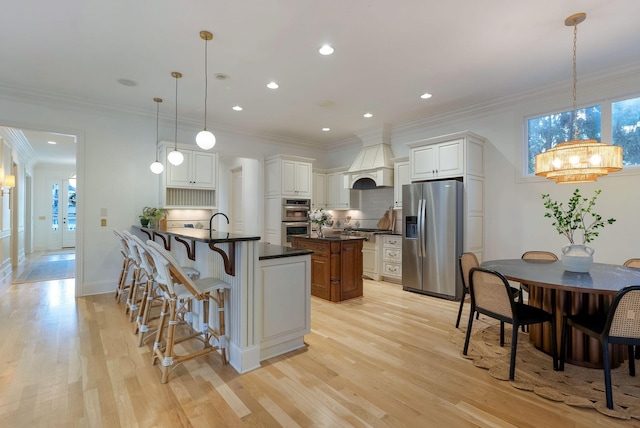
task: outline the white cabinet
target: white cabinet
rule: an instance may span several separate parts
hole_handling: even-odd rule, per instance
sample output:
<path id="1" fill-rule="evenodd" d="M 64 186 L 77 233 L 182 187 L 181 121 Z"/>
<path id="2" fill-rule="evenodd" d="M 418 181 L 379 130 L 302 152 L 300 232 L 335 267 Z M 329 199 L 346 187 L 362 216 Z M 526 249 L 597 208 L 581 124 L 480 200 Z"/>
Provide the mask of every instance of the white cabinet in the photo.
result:
<path id="1" fill-rule="evenodd" d="M 330 210 L 344 210 L 357 209 L 359 204 L 356 195 L 352 198 L 351 190 L 349 187 L 349 174 L 346 167 L 328 170 L 317 170 L 313 172 L 314 182 L 314 192 L 312 201 L 312 205 L 314 209 L 324 208 Z"/>
<path id="2" fill-rule="evenodd" d="M 259 324 L 260 361 L 306 346 L 303 336 L 310 333 L 311 321 L 311 255 L 260 260 L 257 275 L 258 291 L 257 312 L 261 315 Z"/>
<path id="3" fill-rule="evenodd" d="M 410 164 L 408 158 L 405 160 L 394 162 L 394 208 L 398 209 L 402 209 L 402 186 L 411 183 L 410 176 Z"/>
<path id="4" fill-rule="evenodd" d="M 382 235 L 382 263 L 381 274 L 385 280 L 388 280 L 392 282 L 401 283 L 402 277 L 402 237 L 398 235 Z"/>
<path id="5" fill-rule="evenodd" d="M 267 196 L 272 195 L 291 196 L 303 198 L 311 198 L 312 172 L 312 165 L 313 159 L 301 158 L 278 155 L 265 160 L 265 192 Z"/>
<path id="6" fill-rule="evenodd" d="M 446 178 L 461 178 L 464 185 L 464 246 L 463 251 L 474 252 L 481 262 L 484 250 L 484 138 L 471 132 L 466 131 L 423 140 L 407 144 L 410 149 L 410 175 L 411 181 L 425 181 Z"/>
<path id="7" fill-rule="evenodd" d="M 173 188 L 216 189 L 217 167 L 217 155 L 214 153 L 179 149 L 184 156 L 184 162 L 177 166 L 173 165 L 168 162 L 166 164 L 167 168 L 166 173 L 166 186 Z"/>
<path id="8" fill-rule="evenodd" d="M 410 162 L 410 177 L 412 181 L 457 177 L 461 176 L 464 171 L 464 162 L 463 139 L 456 140 L 411 148 Z"/>
<path id="9" fill-rule="evenodd" d="M 284 155 L 277 155 L 265 159 L 265 178 L 264 182 L 265 190 L 264 238 L 268 242 L 275 245 L 281 245 L 282 225 L 282 201 L 284 197 L 290 198 L 311 199 L 312 195 L 312 165 L 313 159 Z"/>
<path id="10" fill-rule="evenodd" d="M 282 199 L 278 197 L 265 197 L 265 212 L 264 225 L 265 231 L 264 238 L 264 242 L 276 245 L 281 245 L 282 229 Z"/>
<path id="11" fill-rule="evenodd" d="M 335 210 L 345 210 L 352 209 L 350 198 L 350 190 L 348 186 L 348 171 L 331 172 L 327 174 L 327 208 Z"/>
<path id="12" fill-rule="evenodd" d="M 381 279 L 380 270 L 380 259 L 379 257 L 381 240 L 377 239 L 375 235 L 368 241 L 364 241 L 362 250 L 363 260 L 363 276 L 378 281 Z"/>
<path id="13" fill-rule="evenodd" d="M 313 171 L 313 185 L 312 204 L 312 208 L 315 209 L 326 208 L 327 204 L 326 200 L 327 190 L 327 174 L 323 172 L 317 172 Z"/>

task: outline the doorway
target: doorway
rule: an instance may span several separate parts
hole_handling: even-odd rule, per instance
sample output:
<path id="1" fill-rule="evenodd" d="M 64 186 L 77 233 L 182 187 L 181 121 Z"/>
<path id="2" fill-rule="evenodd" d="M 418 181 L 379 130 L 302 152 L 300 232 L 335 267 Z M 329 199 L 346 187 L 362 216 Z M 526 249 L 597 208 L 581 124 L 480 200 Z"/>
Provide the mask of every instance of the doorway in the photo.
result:
<path id="1" fill-rule="evenodd" d="M 53 250 L 75 248 L 76 234 L 76 195 L 75 182 L 68 179 L 63 179 L 61 184 L 54 182 L 51 187 L 51 205 L 52 209 L 51 216 L 51 229 L 52 233 L 60 233 L 59 239 L 54 239 L 49 241 L 48 249 Z"/>

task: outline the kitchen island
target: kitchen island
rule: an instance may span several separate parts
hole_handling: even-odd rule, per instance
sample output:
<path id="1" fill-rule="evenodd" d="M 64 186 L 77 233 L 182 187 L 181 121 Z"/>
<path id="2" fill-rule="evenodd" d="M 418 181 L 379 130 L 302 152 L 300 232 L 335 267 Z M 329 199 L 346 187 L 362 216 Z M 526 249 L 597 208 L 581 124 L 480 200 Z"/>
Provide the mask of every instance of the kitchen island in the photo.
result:
<path id="1" fill-rule="evenodd" d="M 334 302 L 338 302 L 363 296 L 363 281 L 362 277 L 363 267 L 362 249 L 364 238 L 356 236 L 334 236 L 322 238 L 296 237 L 292 238 L 292 247 L 295 248 L 312 250 L 311 263 L 311 295 Z"/>
<path id="2" fill-rule="evenodd" d="M 164 230 L 133 226 L 133 232 L 145 241 L 150 239 L 160 243 L 176 258 L 179 263 L 197 269 L 202 277 L 213 277 L 221 279 L 231 285 L 227 306 L 227 332 L 229 362 L 240 374 L 260 367 L 260 361 L 304 346 L 304 335 L 310 333 L 310 301 L 311 251 L 260 243 L 260 236 L 254 236 L 190 228 L 172 228 Z M 210 322 L 213 326 L 217 317 L 210 313 Z M 200 308 L 193 308 L 196 313 Z"/>

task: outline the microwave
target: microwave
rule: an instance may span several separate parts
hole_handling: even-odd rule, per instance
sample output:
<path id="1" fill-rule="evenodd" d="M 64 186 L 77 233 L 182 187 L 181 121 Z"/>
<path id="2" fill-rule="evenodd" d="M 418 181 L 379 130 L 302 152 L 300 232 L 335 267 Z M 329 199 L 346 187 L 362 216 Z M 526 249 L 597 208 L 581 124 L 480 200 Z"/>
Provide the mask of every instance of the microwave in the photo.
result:
<path id="1" fill-rule="evenodd" d="M 310 199 L 301 199 L 283 198 L 282 213 L 282 222 L 304 222 L 309 221 Z"/>

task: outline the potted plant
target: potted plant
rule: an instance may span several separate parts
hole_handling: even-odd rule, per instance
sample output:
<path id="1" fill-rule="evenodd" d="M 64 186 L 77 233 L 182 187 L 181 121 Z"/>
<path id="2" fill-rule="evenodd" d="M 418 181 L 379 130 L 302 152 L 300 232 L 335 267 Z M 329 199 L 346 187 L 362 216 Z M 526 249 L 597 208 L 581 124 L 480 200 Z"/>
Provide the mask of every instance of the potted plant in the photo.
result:
<path id="1" fill-rule="evenodd" d="M 562 260 L 565 270 L 575 272 L 588 272 L 593 260 L 594 249 L 586 245 L 594 240 L 599 234 L 598 229 L 602 228 L 607 224 L 615 223 L 614 217 L 604 220 L 602 216 L 593 211 L 598 195 L 602 192 L 598 189 L 591 198 L 583 197 L 578 189 L 575 189 L 565 208 L 562 202 L 558 202 L 551 199 L 549 194 L 542 194 L 544 206 L 547 210 L 545 217 L 553 219 L 553 225 L 559 233 L 567 238 L 569 243 L 562 248 Z M 576 231 L 581 231 L 582 243 L 576 243 Z"/>
<path id="2" fill-rule="evenodd" d="M 309 216 L 310 222 L 318 226 L 317 232 L 319 238 L 323 238 L 324 236 L 322 228 L 332 217 L 330 214 L 320 208 L 321 209 L 314 210 L 309 212 Z"/>
<path id="3" fill-rule="evenodd" d="M 143 208 L 142 215 L 139 216 L 142 227 L 148 227 L 150 224 L 150 227 L 155 228 L 157 227 L 157 222 L 165 216 L 165 212 L 162 208 L 148 207 L 148 206 Z"/>

